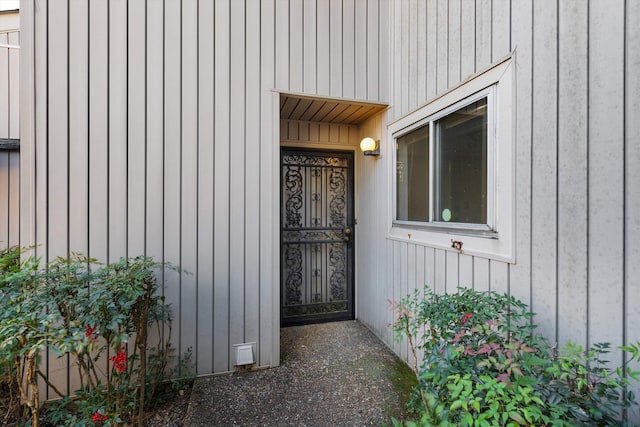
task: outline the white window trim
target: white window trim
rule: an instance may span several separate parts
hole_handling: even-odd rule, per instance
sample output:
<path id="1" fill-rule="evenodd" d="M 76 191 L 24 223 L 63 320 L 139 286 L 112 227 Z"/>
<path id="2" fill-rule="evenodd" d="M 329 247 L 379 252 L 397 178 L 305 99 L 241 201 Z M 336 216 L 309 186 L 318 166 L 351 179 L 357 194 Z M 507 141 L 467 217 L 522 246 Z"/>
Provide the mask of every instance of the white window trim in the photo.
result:
<path id="1" fill-rule="evenodd" d="M 387 145 L 387 155 L 393 160 L 390 164 L 390 174 L 391 201 L 388 212 L 390 228 L 388 234 L 389 239 L 416 243 L 431 247 L 514 263 L 515 259 L 515 163 L 515 66 L 513 57 L 509 57 L 484 71 L 473 76 L 427 104 L 397 120 L 388 126 L 387 140 L 394 142 Z M 488 130 L 487 191 L 488 214 L 487 221 L 493 230 L 487 230 L 487 226 L 470 224 L 450 224 L 437 222 L 425 223 L 409 221 L 395 221 L 396 209 L 396 155 L 395 138 L 429 122 L 438 119 L 460 107 L 461 103 L 484 95 L 494 98 L 489 104 Z M 461 251 L 452 248 L 452 240 L 463 243 Z M 434 197 L 431 190 L 430 197 Z"/>

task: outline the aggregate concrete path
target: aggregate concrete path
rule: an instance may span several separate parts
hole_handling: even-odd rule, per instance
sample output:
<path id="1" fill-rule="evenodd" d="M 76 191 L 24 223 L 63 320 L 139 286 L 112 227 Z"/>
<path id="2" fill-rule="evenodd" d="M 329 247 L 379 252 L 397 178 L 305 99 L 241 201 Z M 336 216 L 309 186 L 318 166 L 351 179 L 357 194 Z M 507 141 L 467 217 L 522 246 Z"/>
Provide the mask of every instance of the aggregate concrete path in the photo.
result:
<path id="1" fill-rule="evenodd" d="M 405 404 L 415 379 L 411 370 L 402 362 L 371 332 L 356 320 L 285 328 L 281 329 L 281 366 L 259 371 L 212 376 L 196 380 L 184 424 L 190 426 L 379 426 L 390 421 L 390 417 L 408 418 Z"/>

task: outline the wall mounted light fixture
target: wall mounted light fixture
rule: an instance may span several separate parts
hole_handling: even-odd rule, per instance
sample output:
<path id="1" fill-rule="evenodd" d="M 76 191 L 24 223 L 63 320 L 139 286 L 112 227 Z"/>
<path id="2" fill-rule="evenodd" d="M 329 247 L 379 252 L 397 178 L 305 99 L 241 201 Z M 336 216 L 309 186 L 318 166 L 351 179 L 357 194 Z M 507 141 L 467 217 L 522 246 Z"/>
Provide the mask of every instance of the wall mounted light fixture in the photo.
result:
<path id="1" fill-rule="evenodd" d="M 375 156 L 380 156 L 380 145 L 379 140 L 375 140 L 370 137 L 366 137 L 361 140 L 360 144 L 360 148 L 364 155 Z"/>

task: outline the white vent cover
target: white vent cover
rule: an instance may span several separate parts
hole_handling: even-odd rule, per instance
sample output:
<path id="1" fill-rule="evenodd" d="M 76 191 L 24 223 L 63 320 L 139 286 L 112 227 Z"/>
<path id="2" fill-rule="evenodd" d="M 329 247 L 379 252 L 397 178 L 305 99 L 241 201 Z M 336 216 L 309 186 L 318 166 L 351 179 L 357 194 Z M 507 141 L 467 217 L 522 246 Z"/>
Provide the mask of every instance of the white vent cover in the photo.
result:
<path id="1" fill-rule="evenodd" d="M 235 344 L 234 346 L 236 350 L 236 361 L 235 366 L 253 365 L 255 362 L 254 352 L 256 343 L 245 343 L 241 344 Z"/>

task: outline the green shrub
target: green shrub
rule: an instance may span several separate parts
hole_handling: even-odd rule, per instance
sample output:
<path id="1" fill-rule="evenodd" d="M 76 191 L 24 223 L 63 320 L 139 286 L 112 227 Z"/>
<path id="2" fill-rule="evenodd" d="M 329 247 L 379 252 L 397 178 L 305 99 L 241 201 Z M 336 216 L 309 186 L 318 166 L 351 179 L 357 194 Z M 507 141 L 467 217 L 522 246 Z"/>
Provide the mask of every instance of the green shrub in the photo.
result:
<path id="1" fill-rule="evenodd" d="M 56 258 L 40 270 L 38 260 L 31 259 L 15 264 L 15 253 L 11 253 L 13 267 L 5 269 L 0 280 L 0 294 L 2 305 L 0 312 L 0 360 L 14 360 L 10 381 L 19 391 L 23 420 L 35 426 L 38 422 L 40 407 L 38 380 L 42 380 L 63 398 L 54 404 L 48 412 L 49 421 L 56 425 L 114 425 L 134 422 L 141 425 L 144 410 L 152 400 L 160 382 L 166 379 L 166 373 L 173 350 L 170 345 L 170 311 L 158 289 L 157 273 L 159 269 L 172 267 L 158 263 L 147 257 L 128 258 L 106 266 L 100 266 L 93 260 L 79 254 Z M 66 397 L 49 380 L 40 365 L 42 351 L 49 349 L 50 357 L 67 355 L 76 366 L 81 386 L 73 398 Z"/>
<path id="2" fill-rule="evenodd" d="M 627 391 L 628 378 L 637 378 L 638 372 L 607 369 L 600 357 L 608 347 L 601 343 L 588 352 L 571 345 L 559 353 L 553 352 L 548 342 L 535 333 L 535 326 L 525 304 L 510 296 L 461 288 L 454 294 L 436 295 L 427 286 L 422 297 L 417 291 L 392 306 L 397 315 L 392 327 L 399 338 L 406 337 L 414 359 L 413 367 L 419 382 L 416 392 L 417 408 L 422 415 L 419 425 L 460 426 L 509 426 L 536 425 L 559 426 L 586 425 L 621 425 L 620 412 L 635 404 L 633 394 Z M 638 346 L 622 348 L 632 353 L 632 359 L 638 360 Z M 421 362 L 417 356 L 419 348 L 425 353 Z M 394 420 L 394 425 L 402 424 Z"/>

